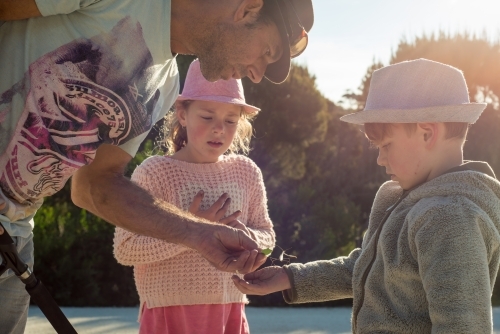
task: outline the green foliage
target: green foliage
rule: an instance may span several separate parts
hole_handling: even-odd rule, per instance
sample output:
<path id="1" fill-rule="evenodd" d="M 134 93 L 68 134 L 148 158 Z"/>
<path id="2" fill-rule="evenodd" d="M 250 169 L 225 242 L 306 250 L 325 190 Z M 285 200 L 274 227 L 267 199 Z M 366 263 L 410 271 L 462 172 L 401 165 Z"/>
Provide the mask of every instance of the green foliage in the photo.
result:
<path id="1" fill-rule="evenodd" d="M 73 205 L 69 199 L 69 184 L 54 197 L 48 198 L 35 217 L 34 241 L 35 245 L 35 273 L 42 280 L 56 300 L 60 305 L 75 306 L 87 306 L 136 305 L 138 300 L 133 282 L 131 268 L 121 266 L 114 260 L 112 252 L 112 242 L 114 227 L 101 219 Z"/>
<path id="2" fill-rule="evenodd" d="M 261 253 L 265 255 L 265 256 L 269 256 L 272 252 L 273 250 L 269 248 L 267 248 L 262 250 L 261 249 Z"/>
<path id="3" fill-rule="evenodd" d="M 61 191 L 46 200 L 35 216 L 34 240 L 35 248 L 35 274 L 43 281 L 59 305 L 70 306 L 130 306 L 138 304 L 138 296 L 136 291 L 131 267 L 125 267 L 117 263 L 113 256 L 113 242 L 114 226 L 88 212 L 73 205 L 70 199 L 70 184 L 68 183 Z M 152 141 L 146 141 L 139 152 L 130 163 L 128 167 L 128 175 L 139 164 L 150 155 L 153 149 Z"/>

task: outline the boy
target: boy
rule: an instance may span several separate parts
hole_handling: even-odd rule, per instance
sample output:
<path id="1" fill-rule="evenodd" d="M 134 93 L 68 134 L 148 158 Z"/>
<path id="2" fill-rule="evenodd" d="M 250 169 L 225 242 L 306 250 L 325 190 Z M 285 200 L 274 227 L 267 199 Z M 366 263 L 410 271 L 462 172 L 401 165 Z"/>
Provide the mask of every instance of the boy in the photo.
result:
<path id="1" fill-rule="evenodd" d="M 463 162 L 462 151 L 468 125 L 474 123 L 487 105 L 479 103 L 469 103 L 467 87 L 461 71 L 450 66 L 423 59 L 388 66 L 373 73 L 365 110 L 341 117 L 343 121 L 364 125 L 366 135 L 379 150 L 378 162 L 392 178 L 380 187 L 371 210 L 369 226 L 360 249 L 353 250 L 349 256 L 303 264 L 293 264 L 283 267 L 268 267 L 244 276 L 244 280 L 233 277 L 236 286 L 245 294 L 265 294 L 282 290 L 285 300 L 291 304 L 353 297 L 352 329 L 354 333 L 434 333 L 438 332 L 459 333 L 487 333 L 492 331 L 491 296 L 500 261 L 500 185 L 488 164 L 483 162 Z"/>

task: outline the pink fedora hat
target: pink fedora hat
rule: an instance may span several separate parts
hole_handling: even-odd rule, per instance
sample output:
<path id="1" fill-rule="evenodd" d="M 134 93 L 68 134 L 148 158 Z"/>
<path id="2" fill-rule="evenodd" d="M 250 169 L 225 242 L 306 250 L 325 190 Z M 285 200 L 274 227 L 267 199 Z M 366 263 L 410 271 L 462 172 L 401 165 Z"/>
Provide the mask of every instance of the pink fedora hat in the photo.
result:
<path id="1" fill-rule="evenodd" d="M 187 74 L 182 94 L 178 96 L 177 101 L 188 100 L 196 100 L 217 102 L 240 105 L 240 106 L 244 107 L 246 113 L 253 113 L 257 112 L 261 109 L 245 103 L 243 87 L 240 79 L 219 80 L 215 82 L 210 82 L 205 79 L 201 73 L 199 61 L 195 60 L 190 65 Z"/>

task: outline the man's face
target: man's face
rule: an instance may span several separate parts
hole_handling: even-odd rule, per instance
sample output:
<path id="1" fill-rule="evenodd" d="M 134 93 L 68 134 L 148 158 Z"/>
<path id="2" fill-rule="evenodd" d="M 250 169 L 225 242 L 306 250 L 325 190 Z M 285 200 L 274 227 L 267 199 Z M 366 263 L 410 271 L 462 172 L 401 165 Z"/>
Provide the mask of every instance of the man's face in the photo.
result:
<path id="1" fill-rule="evenodd" d="M 272 63 L 280 59 L 282 52 L 282 42 L 277 28 L 274 22 L 257 22 L 251 26 L 242 23 L 234 24 L 228 24 L 222 23 L 210 34 L 203 39 L 203 45 L 201 45 L 197 54 L 199 58 L 201 71 L 204 77 L 211 82 L 221 79 L 226 80 L 232 78 L 238 79 L 247 76 L 255 83 L 261 82 L 268 64 Z"/>

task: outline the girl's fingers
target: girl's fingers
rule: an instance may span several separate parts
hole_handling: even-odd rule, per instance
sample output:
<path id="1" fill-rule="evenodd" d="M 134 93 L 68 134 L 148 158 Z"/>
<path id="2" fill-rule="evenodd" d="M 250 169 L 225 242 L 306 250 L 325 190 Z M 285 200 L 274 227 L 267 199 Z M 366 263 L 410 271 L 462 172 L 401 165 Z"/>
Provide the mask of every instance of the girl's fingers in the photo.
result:
<path id="1" fill-rule="evenodd" d="M 231 198 L 227 198 L 220 209 L 218 209 L 215 215 L 215 221 L 218 221 L 224 217 L 228 209 L 231 202 Z"/>
<path id="2" fill-rule="evenodd" d="M 200 190 L 194 197 L 192 202 L 189 207 L 189 212 L 196 214 L 198 211 L 202 200 L 204 196 L 204 194 L 203 190 Z"/>
<path id="3" fill-rule="evenodd" d="M 228 198 L 228 194 L 226 193 L 225 193 L 221 195 L 206 211 L 211 214 L 215 216 L 218 211 L 223 206 L 225 202 Z"/>
<path id="4" fill-rule="evenodd" d="M 236 219 L 240 216 L 242 212 L 239 210 L 237 211 L 236 211 L 230 215 L 218 221 L 222 224 L 234 227 L 234 226 L 230 224 L 231 222 L 236 221 Z"/>

